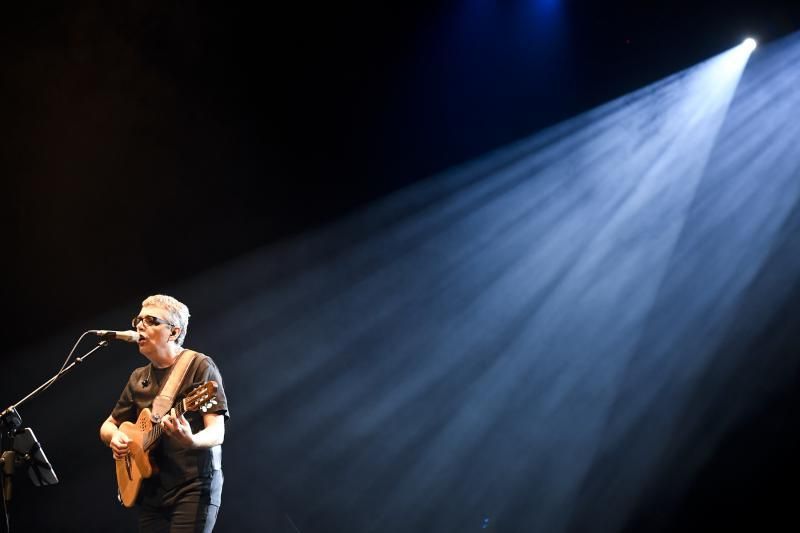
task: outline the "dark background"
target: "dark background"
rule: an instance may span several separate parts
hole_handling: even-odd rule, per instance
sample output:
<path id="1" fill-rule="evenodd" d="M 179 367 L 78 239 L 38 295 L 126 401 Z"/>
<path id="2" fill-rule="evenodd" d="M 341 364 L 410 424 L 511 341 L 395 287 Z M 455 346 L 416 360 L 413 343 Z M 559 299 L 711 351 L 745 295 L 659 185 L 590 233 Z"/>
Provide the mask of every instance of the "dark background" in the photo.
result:
<path id="1" fill-rule="evenodd" d="M 74 324 L 221 264 L 244 253 L 321 226 L 374 199 L 514 141 L 699 62 L 734 45 L 750 34 L 765 44 L 800 29 L 800 5 L 774 1 L 566 2 L 394 2 L 301 4 L 247 7 L 209 3 L 144 1 L 56 3 L 5 6 L 0 22 L 0 157 L 3 192 L 4 359 L 18 362 L 24 347 L 53 332 L 74 331 Z M 632 530 L 650 530 L 656 517 L 674 530 L 797 521 L 790 513 L 795 493 L 778 487 L 797 478 L 797 399 L 795 389 L 776 392 L 774 401 L 728 438 L 686 496 L 679 516 L 658 517 L 658 501 L 643 509 Z M 798 338 L 791 333 L 797 307 L 788 306 L 763 334 L 766 350 L 796 352 Z M 19 392 L 49 375 L 32 368 L 23 386 L 4 372 L 0 396 L 3 406 L 17 399 L 3 391 Z"/>

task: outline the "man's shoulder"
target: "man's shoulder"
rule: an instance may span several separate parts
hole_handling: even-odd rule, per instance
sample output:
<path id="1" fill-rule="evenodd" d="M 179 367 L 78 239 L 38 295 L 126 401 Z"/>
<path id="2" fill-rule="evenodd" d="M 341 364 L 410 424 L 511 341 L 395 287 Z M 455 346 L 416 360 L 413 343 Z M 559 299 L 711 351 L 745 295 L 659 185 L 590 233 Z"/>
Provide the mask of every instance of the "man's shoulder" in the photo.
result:
<path id="1" fill-rule="evenodd" d="M 189 349 L 186 350 L 192 353 L 193 361 L 189 364 L 196 369 L 201 369 L 206 368 L 209 364 L 214 365 L 213 359 L 204 353 Z"/>
<path id="2" fill-rule="evenodd" d="M 190 365 L 188 374 L 194 376 L 195 381 L 202 376 L 206 378 L 212 376 L 214 380 L 219 374 L 219 370 L 217 365 L 213 358 L 203 353 L 192 350 L 194 353 L 194 358 Z"/>
<path id="3" fill-rule="evenodd" d="M 194 359 L 201 360 L 209 358 L 206 354 L 190 348 L 184 348 L 184 352 L 187 352 L 191 354 Z"/>

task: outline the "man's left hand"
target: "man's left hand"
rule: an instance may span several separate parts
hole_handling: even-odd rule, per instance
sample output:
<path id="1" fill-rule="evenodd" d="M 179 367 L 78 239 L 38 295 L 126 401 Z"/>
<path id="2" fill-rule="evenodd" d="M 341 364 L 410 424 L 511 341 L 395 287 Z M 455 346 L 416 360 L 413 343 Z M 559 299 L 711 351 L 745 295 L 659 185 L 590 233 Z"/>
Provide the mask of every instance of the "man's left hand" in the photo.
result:
<path id="1" fill-rule="evenodd" d="M 183 446 L 189 448 L 194 447 L 194 435 L 190 425 L 183 415 L 177 417 L 174 407 L 170 413 L 164 416 L 161 423 L 163 429 L 167 436 L 177 441 Z"/>

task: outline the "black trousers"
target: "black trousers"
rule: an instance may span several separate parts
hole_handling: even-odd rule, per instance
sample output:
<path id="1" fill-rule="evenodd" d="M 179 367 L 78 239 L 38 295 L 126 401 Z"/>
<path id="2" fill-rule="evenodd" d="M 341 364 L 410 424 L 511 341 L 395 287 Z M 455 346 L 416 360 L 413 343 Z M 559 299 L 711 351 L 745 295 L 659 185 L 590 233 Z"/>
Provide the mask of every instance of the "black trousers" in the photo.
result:
<path id="1" fill-rule="evenodd" d="M 153 493 L 139 505 L 139 531 L 143 533 L 209 533 L 213 530 L 219 509 L 223 479 L 222 470 L 215 470 L 212 477 L 194 479 L 167 491 L 156 489 L 157 499 Z"/>

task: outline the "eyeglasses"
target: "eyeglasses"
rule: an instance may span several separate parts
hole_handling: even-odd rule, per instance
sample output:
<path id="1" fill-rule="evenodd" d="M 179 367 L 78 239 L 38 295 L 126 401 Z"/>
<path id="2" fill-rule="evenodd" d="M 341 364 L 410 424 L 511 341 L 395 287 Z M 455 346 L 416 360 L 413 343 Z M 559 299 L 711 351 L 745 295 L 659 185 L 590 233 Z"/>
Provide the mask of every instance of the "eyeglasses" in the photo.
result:
<path id="1" fill-rule="evenodd" d="M 133 328 L 137 327 L 139 323 L 143 322 L 147 326 L 154 326 L 164 324 L 174 327 L 174 325 L 170 323 L 163 319 L 154 316 L 148 315 L 143 316 L 137 316 L 132 319 L 132 324 Z"/>

